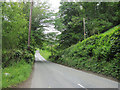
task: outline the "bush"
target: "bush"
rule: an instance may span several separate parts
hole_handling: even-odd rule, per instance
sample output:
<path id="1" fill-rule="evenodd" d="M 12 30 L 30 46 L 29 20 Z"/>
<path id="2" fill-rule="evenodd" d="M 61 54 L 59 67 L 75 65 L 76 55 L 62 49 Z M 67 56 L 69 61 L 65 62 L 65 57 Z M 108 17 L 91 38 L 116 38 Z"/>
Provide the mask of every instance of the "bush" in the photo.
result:
<path id="1" fill-rule="evenodd" d="M 19 49 L 15 50 L 17 49 L 14 49 L 10 50 L 6 50 L 8 51 L 4 50 L 2 52 L 2 65 L 3 69 L 5 67 L 11 66 L 15 63 L 18 63 L 22 60 L 24 60 L 28 63 L 33 63 L 34 59 L 35 61 L 34 56 L 34 49 L 31 49 L 29 52 L 27 49 L 21 50 Z"/>

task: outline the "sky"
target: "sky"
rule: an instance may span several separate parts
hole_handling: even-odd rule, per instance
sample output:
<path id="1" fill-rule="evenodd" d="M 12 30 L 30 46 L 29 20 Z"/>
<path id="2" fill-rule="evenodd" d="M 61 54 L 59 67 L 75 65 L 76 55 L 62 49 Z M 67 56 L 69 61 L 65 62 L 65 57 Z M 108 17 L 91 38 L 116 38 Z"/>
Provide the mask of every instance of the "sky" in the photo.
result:
<path id="1" fill-rule="evenodd" d="M 51 9 L 55 10 L 55 12 L 59 11 L 60 1 L 62 0 L 45 0 L 50 4 L 51 8 Z"/>

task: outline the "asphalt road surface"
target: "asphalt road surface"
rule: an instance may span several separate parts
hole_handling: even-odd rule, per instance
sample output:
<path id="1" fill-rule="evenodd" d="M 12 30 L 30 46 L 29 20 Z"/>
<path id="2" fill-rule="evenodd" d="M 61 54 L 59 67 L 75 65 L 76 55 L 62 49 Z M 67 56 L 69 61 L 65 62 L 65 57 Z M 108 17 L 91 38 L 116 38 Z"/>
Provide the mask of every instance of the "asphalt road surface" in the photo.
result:
<path id="1" fill-rule="evenodd" d="M 87 90 L 86 88 L 118 88 L 118 82 L 104 78 L 99 76 L 84 72 L 79 70 L 73 69 L 72 68 L 57 64 L 47 61 L 40 55 L 39 51 L 36 51 L 35 57 L 36 59 L 34 60 L 36 60 L 33 73 L 32 79 L 31 88 L 83 88 Z"/>

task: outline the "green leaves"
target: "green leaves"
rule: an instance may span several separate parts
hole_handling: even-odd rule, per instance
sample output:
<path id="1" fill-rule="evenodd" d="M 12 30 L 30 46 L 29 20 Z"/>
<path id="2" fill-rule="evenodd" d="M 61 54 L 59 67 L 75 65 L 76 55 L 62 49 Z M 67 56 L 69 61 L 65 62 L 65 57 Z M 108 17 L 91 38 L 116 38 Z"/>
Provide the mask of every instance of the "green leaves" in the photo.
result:
<path id="1" fill-rule="evenodd" d="M 95 34 L 99 34 L 103 33 L 115 25 L 118 25 L 119 23 L 119 4 L 117 1 L 116 3 L 110 2 L 111 3 L 105 2 L 72 2 L 61 2 L 61 4 L 59 12 L 57 16 L 56 15 L 55 25 L 58 30 L 62 32 L 61 36 L 59 42 L 60 40 L 60 47 L 58 48 L 64 49 L 62 48 L 67 48 L 74 44 L 78 43 L 78 41 L 82 41 L 84 36 L 83 37 L 84 32 L 83 27 L 83 18 L 85 18 L 85 29 L 86 37 L 89 37 Z M 79 36 L 79 40 L 78 38 Z M 77 37 L 74 37 L 75 36 Z"/>
<path id="2" fill-rule="evenodd" d="M 20 3 L 22 4 L 15 2 L 16 3 L 9 2 L 11 3 L 7 2 L 9 3 L 3 3 L 3 7 L 2 5 L 3 9 L 2 8 L 3 12 L 3 44 L 2 42 L 3 46 L 3 49 L 10 49 L 10 48 L 12 49 L 18 47 L 19 47 L 20 43 L 21 45 L 20 41 L 24 40 L 22 39 L 26 40 L 27 36 L 26 38 L 27 31 L 26 30 L 28 29 L 27 26 L 28 23 L 26 19 L 25 20 L 25 16 L 22 11 L 22 5 L 24 4 Z"/>
<path id="3" fill-rule="evenodd" d="M 2 67 L 4 68 L 10 66 L 12 66 L 14 63 L 18 63 L 19 62 L 23 59 L 26 63 L 32 64 L 32 63 L 34 60 L 34 50 L 35 52 L 34 48 L 31 47 L 31 51 L 29 51 L 26 49 L 17 49 L 7 50 L 3 50 L 2 53 Z"/>

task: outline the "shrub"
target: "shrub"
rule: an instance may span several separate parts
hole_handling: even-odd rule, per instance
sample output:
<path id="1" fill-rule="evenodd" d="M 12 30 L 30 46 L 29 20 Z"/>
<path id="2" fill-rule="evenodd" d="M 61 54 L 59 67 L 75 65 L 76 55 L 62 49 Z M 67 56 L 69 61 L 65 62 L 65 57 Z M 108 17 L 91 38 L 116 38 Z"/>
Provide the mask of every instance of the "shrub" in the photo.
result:
<path id="1" fill-rule="evenodd" d="M 29 51 L 26 49 L 23 50 L 17 49 L 18 50 L 14 49 L 12 50 L 6 50 L 8 51 L 4 50 L 2 52 L 2 65 L 3 69 L 5 67 L 11 66 L 15 63 L 18 62 L 19 63 L 22 59 L 26 61 L 28 63 L 32 63 L 34 60 L 34 50 L 33 49 L 30 51 Z"/>

